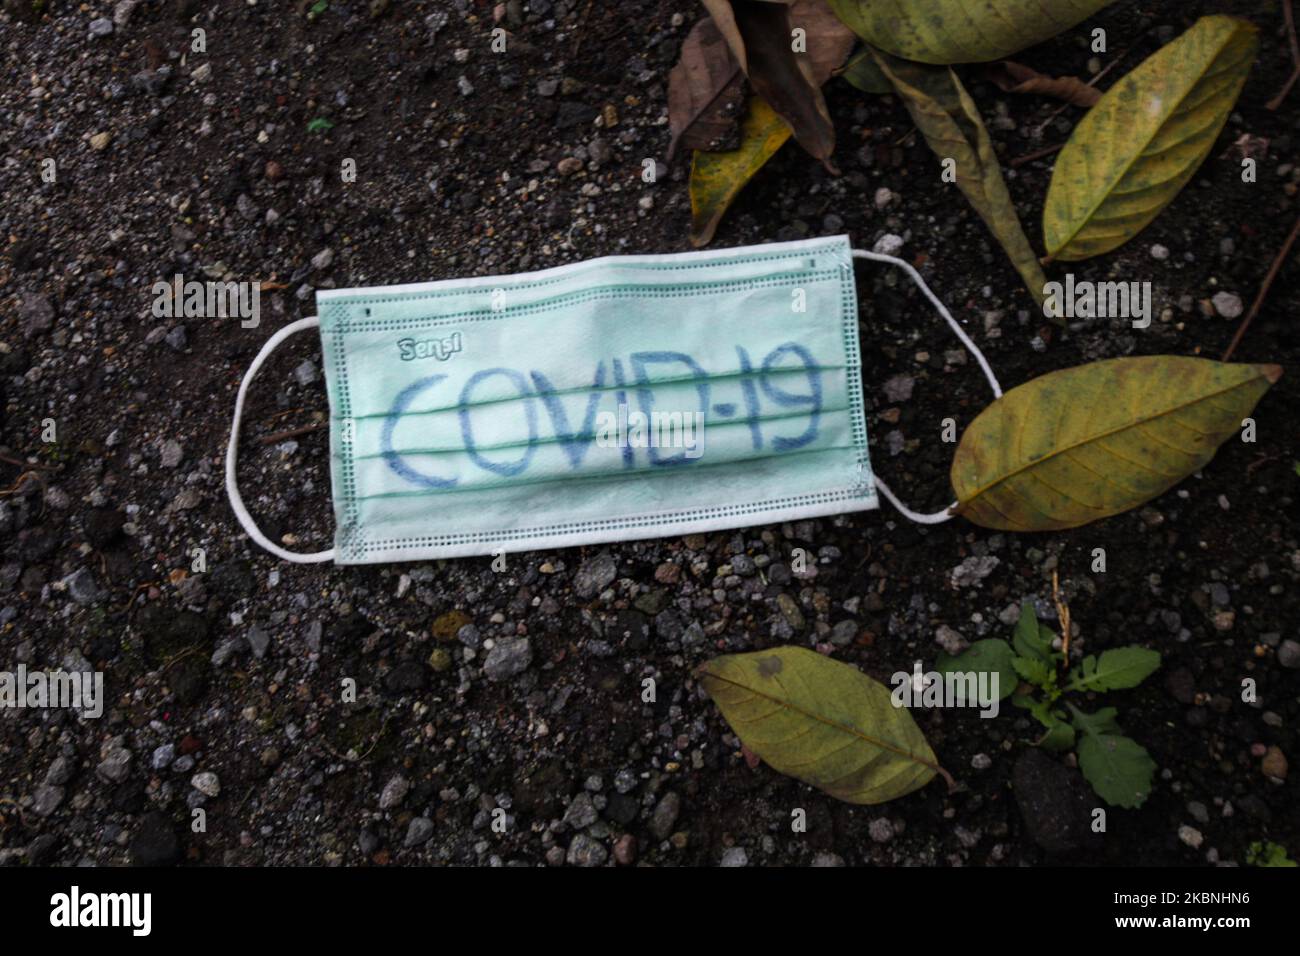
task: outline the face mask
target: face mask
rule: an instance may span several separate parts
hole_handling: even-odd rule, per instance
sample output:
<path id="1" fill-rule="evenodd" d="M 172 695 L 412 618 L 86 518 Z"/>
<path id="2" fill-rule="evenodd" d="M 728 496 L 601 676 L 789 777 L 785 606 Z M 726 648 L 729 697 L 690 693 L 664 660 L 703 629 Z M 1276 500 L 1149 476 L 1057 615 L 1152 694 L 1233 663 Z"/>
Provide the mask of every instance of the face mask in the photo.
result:
<path id="1" fill-rule="evenodd" d="M 226 483 L 233 510 L 254 542 L 287 561 L 354 564 L 484 555 L 746 527 L 876 508 L 877 488 L 914 520 L 936 523 L 949 514 L 918 515 L 906 510 L 870 471 L 852 257 L 888 262 L 906 270 L 974 354 L 1000 395 L 987 363 L 910 265 L 892 257 L 851 249 L 846 236 L 684 254 L 610 257 L 520 275 L 317 292 L 318 316 L 286 325 L 267 341 L 240 384 L 226 463 Z M 309 555 L 289 552 L 264 537 L 245 508 L 235 480 L 239 429 L 247 388 L 266 358 L 287 336 L 319 326 L 330 411 L 331 475 L 336 526 L 335 548 Z"/>

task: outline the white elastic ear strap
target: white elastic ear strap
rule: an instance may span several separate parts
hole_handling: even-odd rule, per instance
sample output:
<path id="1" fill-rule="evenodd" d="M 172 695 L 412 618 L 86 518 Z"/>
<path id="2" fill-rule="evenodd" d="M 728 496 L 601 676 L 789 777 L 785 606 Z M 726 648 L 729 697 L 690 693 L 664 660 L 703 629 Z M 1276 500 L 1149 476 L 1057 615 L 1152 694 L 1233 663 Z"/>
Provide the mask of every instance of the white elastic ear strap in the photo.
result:
<path id="1" fill-rule="evenodd" d="M 987 378 L 996 399 L 1002 396 L 1002 390 L 986 358 L 953 317 L 948 310 L 929 288 L 915 268 L 904 260 L 884 254 L 855 249 L 851 253 L 853 257 L 888 263 L 902 268 L 930 301 L 938 312 L 942 316 L 965 347 L 975 358 Z M 957 503 L 942 511 L 930 514 L 917 513 L 907 508 L 878 476 L 873 477 L 879 491 L 906 517 L 917 523 L 930 524 L 941 523 L 950 519 Z"/>
<path id="2" fill-rule="evenodd" d="M 241 525 L 255 543 L 284 560 L 295 563 L 317 563 L 329 561 L 334 557 L 334 549 L 309 554 L 290 552 L 271 541 L 258 528 L 245 506 L 237 486 L 236 470 L 239 436 L 244 402 L 248 388 L 266 359 L 286 338 L 298 332 L 320 326 L 319 318 L 312 316 L 286 325 L 268 339 L 245 373 L 237 395 L 231 432 L 226 458 L 225 480 L 227 492 L 232 509 Z"/>

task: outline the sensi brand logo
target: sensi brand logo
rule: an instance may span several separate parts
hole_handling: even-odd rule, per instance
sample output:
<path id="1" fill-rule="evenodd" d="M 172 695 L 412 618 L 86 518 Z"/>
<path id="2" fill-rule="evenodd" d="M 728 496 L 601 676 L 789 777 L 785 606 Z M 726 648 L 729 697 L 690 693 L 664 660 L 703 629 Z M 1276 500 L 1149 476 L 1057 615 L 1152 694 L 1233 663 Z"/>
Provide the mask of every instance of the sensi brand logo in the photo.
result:
<path id="1" fill-rule="evenodd" d="M 421 340 L 406 338 L 400 339 L 397 343 L 401 360 L 409 361 L 434 357 L 443 362 L 463 348 L 462 333 L 455 332 L 445 338 L 436 338 Z"/>

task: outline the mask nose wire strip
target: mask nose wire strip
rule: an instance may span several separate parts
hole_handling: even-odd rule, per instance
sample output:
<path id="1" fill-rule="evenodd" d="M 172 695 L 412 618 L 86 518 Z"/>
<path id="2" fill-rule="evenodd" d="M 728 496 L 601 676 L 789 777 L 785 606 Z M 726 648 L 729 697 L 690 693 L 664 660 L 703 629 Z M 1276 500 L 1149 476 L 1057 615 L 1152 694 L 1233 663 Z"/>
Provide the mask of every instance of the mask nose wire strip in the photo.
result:
<path id="1" fill-rule="evenodd" d="M 941 302 L 930 289 L 917 271 L 910 263 L 896 257 L 854 248 L 851 252 L 853 257 L 891 264 L 903 269 L 929 300 L 968 351 L 973 355 L 986 377 L 996 398 L 1000 398 L 1003 392 L 986 358 Z M 875 485 L 882 495 L 903 515 L 916 523 L 927 524 L 938 524 L 950 519 L 956 502 L 943 511 L 930 514 L 917 513 L 907 508 L 879 477 L 873 474 Z"/>
<path id="2" fill-rule="evenodd" d="M 321 325 L 319 317 L 311 316 L 284 326 L 268 339 L 245 373 L 236 398 L 231 434 L 226 456 L 225 483 L 232 510 L 243 528 L 255 543 L 284 560 L 300 564 L 325 562 L 334 558 L 334 549 L 313 553 L 301 553 L 288 551 L 268 539 L 259 529 L 245 506 L 237 486 L 236 470 L 239 436 L 244 403 L 247 391 L 254 378 L 267 358 L 285 339 L 298 332 Z"/>

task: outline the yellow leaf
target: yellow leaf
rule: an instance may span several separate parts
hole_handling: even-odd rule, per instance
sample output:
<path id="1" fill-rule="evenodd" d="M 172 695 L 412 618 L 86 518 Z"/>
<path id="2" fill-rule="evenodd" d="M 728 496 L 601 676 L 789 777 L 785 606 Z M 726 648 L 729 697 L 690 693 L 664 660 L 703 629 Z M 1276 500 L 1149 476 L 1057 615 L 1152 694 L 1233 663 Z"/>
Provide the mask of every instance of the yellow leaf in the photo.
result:
<path id="1" fill-rule="evenodd" d="M 1152 356 L 1105 360 L 1044 375 L 1009 391 L 987 408 L 966 429 L 954 458 L 950 477 L 958 498 L 957 513 L 984 527 L 1018 531 L 1041 531 L 1075 527 L 1131 509 L 1157 496 L 1208 463 L 1221 443 L 1236 434 L 1244 419 L 1283 370 L 1277 365 L 1228 364 L 1179 356 Z"/>
<path id="2" fill-rule="evenodd" d="M 939 160 L 953 160 L 957 185 L 1007 253 L 1036 303 L 1042 304 L 1046 279 L 1037 256 L 1024 233 L 1005 183 L 991 140 L 977 108 L 951 68 L 919 64 L 873 51 L 877 65 L 902 99 L 916 125 Z"/>
<path id="3" fill-rule="evenodd" d="M 736 150 L 724 152 L 694 152 L 689 185 L 692 213 L 691 244 L 697 247 L 705 245 L 711 240 L 722 217 L 740 191 L 766 162 L 791 137 L 791 129 L 761 98 L 753 96 L 741 127 L 741 146 Z"/>
<path id="4" fill-rule="evenodd" d="M 876 804 L 900 797 L 927 784 L 941 770 L 930 747 L 907 709 L 893 704 L 889 690 L 857 669 L 802 647 L 785 646 L 758 652 L 720 656 L 701 666 L 700 681 L 744 745 L 777 771 L 810 784 L 839 799 L 855 804 Z"/>
<path id="5" fill-rule="evenodd" d="M 851 29 L 873 46 L 909 60 L 939 65 L 997 60 L 1068 30 L 1108 4 L 1109 0 L 934 0 L 829 0 L 832 9 Z"/>
<path id="6" fill-rule="evenodd" d="M 1188 182 L 1212 148 L 1244 84 L 1257 49 L 1256 29 L 1247 22 L 1225 16 L 1203 17 L 1183 35 L 1164 47 L 1115 84 L 1080 121 L 1056 162 L 1044 210 L 1044 236 L 1049 257 L 1076 262 L 1111 250 L 1125 243 L 1148 225 Z"/>

